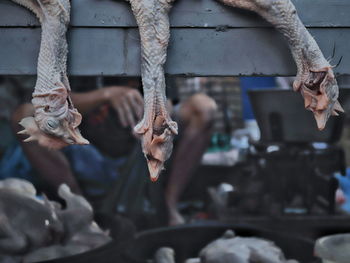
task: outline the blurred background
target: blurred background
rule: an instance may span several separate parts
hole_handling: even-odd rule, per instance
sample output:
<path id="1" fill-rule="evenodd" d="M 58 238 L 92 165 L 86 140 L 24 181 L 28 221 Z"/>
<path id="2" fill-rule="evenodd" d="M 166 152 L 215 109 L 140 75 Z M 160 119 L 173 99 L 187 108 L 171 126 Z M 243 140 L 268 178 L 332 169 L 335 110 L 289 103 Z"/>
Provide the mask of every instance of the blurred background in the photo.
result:
<path id="1" fill-rule="evenodd" d="M 132 129 L 141 120 L 144 105 L 142 83 L 140 76 L 140 39 L 134 17 L 128 1 L 96 0 L 70 0 L 72 16 L 67 36 L 69 46 L 68 69 L 72 101 L 83 117 L 80 127 L 82 135 L 90 141 L 90 145 L 72 145 L 60 150 L 49 150 L 33 142 L 23 143 L 25 136 L 17 134 L 23 128 L 17 123 L 25 117 L 33 116 L 32 95 L 35 86 L 41 27 L 40 23 L 31 12 L 8 0 L 2 0 L 0 6 L 0 263 L 33 262 L 61 258 L 50 263 L 129 262 L 179 263 L 191 258 L 187 263 L 257 262 L 296 263 L 283 257 L 296 259 L 301 263 L 322 262 L 316 256 L 334 260 L 334 255 L 343 257 L 338 263 L 349 263 L 350 223 L 350 67 L 349 53 L 350 25 L 348 0 L 293 1 L 301 19 L 333 67 L 340 89 L 339 100 L 346 112 L 330 119 L 325 130 L 319 131 L 312 113 L 306 110 L 301 93 L 292 91 L 294 77 L 276 77 L 295 75 L 296 70 L 290 50 L 284 37 L 256 14 L 228 7 L 211 0 L 177 0 L 170 14 L 171 36 L 165 70 L 169 113 L 179 126 L 179 135 L 175 137 L 173 152 L 157 182 L 151 182 L 139 139 Z M 320 237 L 343 234 L 328 242 L 316 242 Z M 240 260 L 244 255 L 242 245 L 249 252 L 246 260 Z M 206 249 L 214 241 L 215 250 Z M 224 261 L 226 251 L 232 261 Z M 239 239 L 238 248 L 231 244 Z M 71 190 L 62 187 L 65 183 Z M 270 259 L 277 255 L 278 260 Z"/>
<path id="2" fill-rule="evenodd" d="M 0 81 L 1 128 L 0 169 L 0 179 L 16 177 L 31 181 L 42 192 L 55 199 L 57 188 L 61 183 L 66 183 L 77 193 L 84 194 L 93 205 L 96 211 L 123 215 L 132 220 L 139 230 L 207 220 L 217 220 L 221 222 L 249 222 L 266 227 L 285 229 L 285 225 L 309 235 L 319 235 L 318 231 L 337 231 L 349 227 L 350 197 L 350 176 L 347 169 L 349 162 L 349 122 L 346 114 L 331 118 L 325 131 L 318 131 L 311 112 L 305 112 L 300 94 L 292 91 L 293 78 L 277 77 L 195 77 L 191 78 L 175 77 L 167 78 L 169 103 L 173 116 L 180 124 L 180 135 L 176 138 L 174 152 L 158 182 L 150 183 L 145 161 L 140 149 L 140 143 L 132 131 L 131 126 L 139 121 L 138 107 L 132 104 L 125 106 L 126 96 L 140 97 L 142 102 L 142 86 L 139 78 L 99 77 L 71 77 L 74 103 L 83 114 L 82 134 L 92 143 L 87 146 L 70 146 L 60 151 L 48 151 L 32 143 L 22 143 L 16 137 L 17 121 L 28 114 L 26 105 L 30 100 L 35 81 L 34 77 L 1 76 Z M 350 106 L 350 78 L 342 75 L 339 79 L 340 89 L 340 100 L 346 111 Z M 97 93 L 113 89 L 109 100 L 94 102 L 98 97 Z M 91 94 L 95 95 L 89 104 L 81 102 Z M 127 114 L 132 115 L 131 119 L 126 118 Z M 272 217 L 279 220 L 271 221 Z"/>

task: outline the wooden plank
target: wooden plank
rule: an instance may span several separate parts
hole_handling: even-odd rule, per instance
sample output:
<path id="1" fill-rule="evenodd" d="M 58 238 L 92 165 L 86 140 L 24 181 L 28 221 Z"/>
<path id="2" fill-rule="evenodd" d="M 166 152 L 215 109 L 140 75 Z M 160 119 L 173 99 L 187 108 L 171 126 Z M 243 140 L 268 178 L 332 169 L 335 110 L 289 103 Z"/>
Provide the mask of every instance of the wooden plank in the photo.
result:
<path id="1" fill-rule="evenodd" d="M 172 30 L 172 34 L 166 68 L 166 73 L 173 75 L 214 76 L 261 75 L 295 75 L 295 66 L 287 46 L 281 35 L 271 28 L 242 28 L 228 29 L 224 32 L 213 29 L 202 29 L 178 28 Z M 69 59 L 69 74 L 74 75 L 140 75 L 140 60 L 139 37 L 137 29 L 109 28 L 73 28 L 69 35 L 70 48 Z M 40 28 L 0 28 L 0 74 L 35 74 L 37 57 L 39 48 Z M 342 56 L 342 63 L 334 70 L 338 74 L 350 74 L 350 60 L 348 44 L 350 40 L 350 28 L 341 28 L 337 29 L 327 28 L 317 28 L 310 31 L 316 38 L 326 57 L 331 58 L 335 46 L 335 55 L 332 63 L 336 64 Z"/>
<path id="2" fill-rule="evenodd" d="M 227 7 L 215 0 L 177 0 L 171 13 L 171 27 L 215 27 L 224 25 L 230 27 L 265 27 L 269 25 L 252 13 Z M 74 0 L 72 3 L 72 20 L 71 25 L 75 27 L 135 27 L 136 25 L 128 3 L 122 0 Z M 298 10 L 300 16 L 307 27 L 350 27 L 350 1 L 346 0 L 293 0 Z M 39 26 L 38 21 L 30 12 L 8 0 L 0 0 L 0 27 L 16 27 Z"/>
<path id="3" fill-rule="evenodd" d="M 171 14 L 172 35 L 166 72 L 173 75 L 221 76 L 234 75 L 295 75 L 295 67 L 286 44 L 280 35 L 261 19 L 252 13 L 227 7 L 213 0 L 177 0 Z M 140 60 L 139 39 L 135 22 L 128 3 L 122 0 L 73 0 L 72 5 L 72 18 L 70 34 L 70 49 L 69 72 L 73 75 L 140 75 Z M 7 0 L 1 0 L 0 5 L 0 74 L 35 74 L 40 35 L 38 20 L 27 10 Z M 346 0 L 312 0 L 294 0 L 302 19 L 316 37 L 327 57 L 331 57 L 334 46 L 336 49 L 334 64 L 343 56 L 342 64 L 334 70 L 339 74 L 350 74 L 350 62 L 347 56 L 347 44 L 350 39 L 350 2 Z"/>

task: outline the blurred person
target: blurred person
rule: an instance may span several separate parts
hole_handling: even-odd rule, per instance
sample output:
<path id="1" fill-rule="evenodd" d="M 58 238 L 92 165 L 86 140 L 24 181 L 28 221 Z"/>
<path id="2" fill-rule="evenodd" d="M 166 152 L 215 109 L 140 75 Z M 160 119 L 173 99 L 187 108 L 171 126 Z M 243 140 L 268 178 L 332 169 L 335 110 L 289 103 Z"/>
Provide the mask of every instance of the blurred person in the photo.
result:
<path id="1" fill-rule="evenodd" d="M 136 142 L 136 138 L 132 134 L 132 128 L 141 119 L 143 112 L 143 99 L 140 91 L 140 81 L 129 79 L 116 86 L 111 85 L 113 80 L 104 87 L 99 89 L 94 89 L 90 91 L 78 92 L 72 92 L 71 97 L 75 106 L 83 116 L 83 121 L 81 127 L 83 135 L 92 143 L 86 146 L 73 145 L 65 148 L 61 151 L 49 150 L 40 146 L 35 142 L 23 143 L 25 136 L 17 135 L 22 149 L 30 164 L 52 192 L 56 192 L 57 187 L 63 183 L 68 184 L 74 192 L 89 195 L 103 195 L 106 189 L 96 189 L 96 184 L 82 188 L 77 180 L 77 176 L 88 182 L 97 181 L 102 181 L 105 187 L 110 186 L 118 176 L 118 169 L 123 166 L 131 149 Z M 214 101 L 204 94 L 196 94 L 185 101 L 174 107 L 174 114 L 180 124 L 180 136 L 176 141 L 165 192 L 165 199 L 168 211 L 169 224 L 179 224 L 185 222 L 177 209 L 177 203 L 183 191 L 188 183 L 195 168 L 199 164 L 206 147 L 210 141 L 212 120 L 216 105 Z M 21 128 L 18 123 L 22 118 L 33 115 L 33 108 L 31 104 L 22 104 L 14 112 L 12 118 L 12 125 L 16 134 Z M 73 87 L 80 85 L 86 91 L 86 82 L 76 84 L 72 81 Z M 74 91 L 80 88 L 73 88 Z"/>
<path id="2" fill-rule="evenodd" d="M 102 154 L 96 151 L 95 147 L 91 145 L 84 147 L 79 147 L 75 145 L 67 147 L 61 151 L 50 150 L 40 146 L 35 142 L 24 143 L 23 139 L 27 136 L 17 135 L 21 146 L 25 155 L 34 169 L 40 177 L 49 187 L 54 192 L 61 183 L 67 183 L 75 193 L 82 193 L 82 189 L 80 188 L 74 175 L 73 170 L 83 173 L 86 172 L 92 172 L 100 166 L 107 166 L 108 164 L 103 155 L 106 154 L 106 151 Z M 109 106 L 117 112 L 120 122 L 121 130 L 124 130 L 124 136 L 120 142 L 117 148 L 126 145 L 128 148 L 134 141 L 131 136 L 131 127 L 142 117 L 143 99 L 138 90 L 129 86 L 111 86 L 86 92 L 72 92 L 71 96 L 73 101 L 77 108 L 85 118 L 85 122 L 82 126 L 82 128 L 89 126 L 93 128 L 100 126 L 108 114 Z M 13 114 L 12 121 L 13 128 L 16 133 L 22 129 L 18 123 L 23 117 L 33 116 L 34 110 L 32 105 L 28 103 L 19 106 Z M 68 159 L 78 160 L 79 155 L 85 154 L 85 157 L 92 158 L 91 162 L 85 164 L 86 167 L 79 166 L 75 163 L 70 163 Z M 120 154 L 116 154 L 112 157 L 117 158 L 126 152 Z M 125 136 L 125 129 L 129 135 Z M 88 136 L 91 141 L 95 139 Z M 103 139 L 111 139 L 104 137 Z M 113 143 L 109 140 L 109 144 Z M 97 163 L 101 164 L 93 166 Z M 117 168 L 117 166 L 111 168 Z"/>
<path id="3" fill-rule="evenodd" d="M 192 176 L 197 166 L 199 165 L 203 155 L 210 142 L 214 120 L 214 116 L 217 106 L 214 100 L 201 92 L 190 97 L 181 104 L 176 115 L 179 123 L 180 136 L 175 144 L 173 156 L 171 162 L 171 166 L 165 192 L 165 198 L 168 211 L 169 225 L 176 225 L 184 223 L 184 219 L 179 212 L 177 208 L 177 204 L 184 190 Z"/>

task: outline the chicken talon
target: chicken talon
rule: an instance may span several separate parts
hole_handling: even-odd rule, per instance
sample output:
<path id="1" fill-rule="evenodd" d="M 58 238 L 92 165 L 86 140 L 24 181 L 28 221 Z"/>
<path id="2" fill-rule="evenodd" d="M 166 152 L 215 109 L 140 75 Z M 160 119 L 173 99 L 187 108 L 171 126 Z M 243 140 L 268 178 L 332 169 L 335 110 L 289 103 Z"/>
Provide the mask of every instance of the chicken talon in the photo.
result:
<path id="1" fill-rule="evenodd" d="M 30 138 L 27 138 L 22 141 L 27 142 L 35 141 L 37 139 L 33 137 L 28 137 Z"/>
<path id="2" fill-rule="evenodd" d="M 28 134 L 27 130 L 23 129 L 25 130 L 22 130 L 16 133 L 19 135 L 28 135 Z"/>
<path id="3" fill-rule="evenodd" d="M 336 101 L 334 105 L 334 110 L 335 110 L 339 112 L 344 113 L 345 112 L 340 103 L 338 102 L 340 101 Z"/>
<path id="4" fill-rule="evenodd" d="M 302 84 L 300 81 L 296 80 L 297 81 L 294 81 L 293 85 L 293 89 L 295 92 L 300 91 Z"/>

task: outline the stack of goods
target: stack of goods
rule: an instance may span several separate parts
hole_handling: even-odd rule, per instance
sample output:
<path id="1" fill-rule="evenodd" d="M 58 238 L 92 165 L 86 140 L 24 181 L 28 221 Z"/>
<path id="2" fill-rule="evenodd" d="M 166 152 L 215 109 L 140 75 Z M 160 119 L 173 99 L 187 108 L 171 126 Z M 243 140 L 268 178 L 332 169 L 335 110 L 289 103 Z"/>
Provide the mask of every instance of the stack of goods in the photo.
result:
<path id="1" fill-rule="evenodd" d="M 27 181 L 15 179 L 8 179 L 0 182 L 0 262 L 5 263 L 22 263 L 37 262 L 65 257 L 83 253 L 109 243 L 111 240 L 107 232 L 103 231 L 95 222 L 93 216 L 93 209 L 86 199 L 81 196 L 73 194 L 67 185 L 61 185 L 58 191 L 58 195 L 65 201 L 66 205 L 64 209 L 59 203 L 48 200 L 45 196 L 39 198 L 33 185 Z"/>

